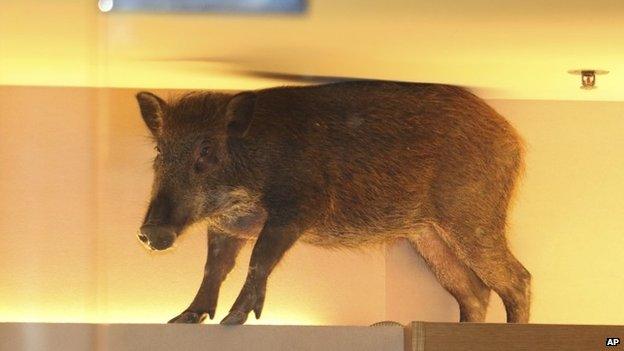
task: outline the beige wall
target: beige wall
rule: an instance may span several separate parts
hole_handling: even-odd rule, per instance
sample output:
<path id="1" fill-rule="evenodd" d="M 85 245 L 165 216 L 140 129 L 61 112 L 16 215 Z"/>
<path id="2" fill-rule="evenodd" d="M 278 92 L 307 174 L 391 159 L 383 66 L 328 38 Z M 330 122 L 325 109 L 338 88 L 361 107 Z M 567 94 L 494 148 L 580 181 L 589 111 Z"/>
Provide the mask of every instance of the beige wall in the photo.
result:
<path id="1" fill-rule="evenodd" d="M 147 199 L 151 179 L 150 164 L 153 150 L 134 104 L 133 90 L 70 88 L 0 87 L 0 235 L 0 321 L 163 322 L 183 309 L 192 298 L 201 278 L 205 249 L 202 228 L 190 231 L 173 252 L 150 254 L 139 245 L 135 237 Z M 620 271 L 624 264 L 624 241 L 621 230 L 624 166 L 623 157 L 624 103 L 608 103 L 494 100 L 490 102 L 515 125 L 528 143 L 527 170 L 511 216 L 509 238 L 514 252 L 534 275 L 533 322 L 556 323 L 624 323 L 624 305 L 619 301 L 624 292 Z M 349 252 L 324 250 L 303 245 L 296 246 L 271 278 L 262 323 L 297 324 L 368 324 L 384 319 L 453 321 L 458 318 L 456 302 L 440 288 L 417 255 L 401 242 L 384 250 Z M 239 258 L 239 265 L 225 284 L 216 319 L 223 317 L 241 287 L 249 257 L 248 247 Z M 488 321 L 504 321 L 504 313 L 499 299 L 493 299 Z"/>

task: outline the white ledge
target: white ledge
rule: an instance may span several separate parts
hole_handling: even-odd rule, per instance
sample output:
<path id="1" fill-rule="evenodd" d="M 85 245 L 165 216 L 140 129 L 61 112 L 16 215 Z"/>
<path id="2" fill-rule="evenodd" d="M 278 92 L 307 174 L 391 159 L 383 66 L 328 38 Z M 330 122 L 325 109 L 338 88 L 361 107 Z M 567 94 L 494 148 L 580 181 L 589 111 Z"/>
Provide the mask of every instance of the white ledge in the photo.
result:
<path id="1" fill-rule="evenodd" d="M 45 323 L 0 323 L 0 350 L 23 351 L 52 351 L 97 350 L 124 351 L 147 350 L 154 351 L 217 350 L 221 351 L 238 350 L 270 351 L 287 350 L 317 350 L 400 351 L 404 350 L 404 330 L 400 327 L 292 326 L 264 326 L 252 325 L 248 326 L 133 324 L 67 324 Z"/>

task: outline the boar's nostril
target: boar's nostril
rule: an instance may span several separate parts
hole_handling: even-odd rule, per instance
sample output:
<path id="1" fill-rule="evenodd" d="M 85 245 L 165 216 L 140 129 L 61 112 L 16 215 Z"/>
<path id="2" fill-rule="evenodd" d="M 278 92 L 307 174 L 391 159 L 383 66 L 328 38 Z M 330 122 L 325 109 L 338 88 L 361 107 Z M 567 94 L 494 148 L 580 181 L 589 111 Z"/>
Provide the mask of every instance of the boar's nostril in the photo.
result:
<path id="1" fill-rule="evenodd" d="M 141 233 L 137 235 L 139 236 L 138 237 L 140 241 L 147 244 L 149 240 L 148 240 L 147 236 L 146 236 Z"/>

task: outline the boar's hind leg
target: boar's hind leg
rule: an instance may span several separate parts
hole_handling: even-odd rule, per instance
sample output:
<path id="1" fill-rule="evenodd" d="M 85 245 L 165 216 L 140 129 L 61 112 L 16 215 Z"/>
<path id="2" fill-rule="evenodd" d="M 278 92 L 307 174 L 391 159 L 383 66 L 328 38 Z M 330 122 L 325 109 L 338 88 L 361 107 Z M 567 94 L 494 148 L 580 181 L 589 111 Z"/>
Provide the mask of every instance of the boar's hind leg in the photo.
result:
<path id="1" fill-rule="evenodd" d="M 211 320 L 214 317 L 220 286 L 234 266 L 236 258 L 241 248 L 244 244 L 245 240 L 215 231 L 209 230 L 208 235 L 208 253 L 202 283 L 194 299 L 188 308 L 178 316 L 169 321 L 169 323 L 201 323 L 205 318 L 207 313 Z"/>
<path id="2" fill-rule="evenodd" d="M 421 255 L 435 275 L 442 286 L 455 297 L 459 305 L 460 315 L 460 322 L 484 322 L 490 295 L 490 290 L 472 270 L 463 263 L 457 257 L 440 237 L 437 233 L 441 228 L 432 224 L 427 226 L 416 235 L 408 239 L 412 245 Z"/>
<path id="3" fill-rule="evenodd" d="M 230 312 L 221 322 L 221 324 L 228 325 L 243 324 L 246 320 L 249 312 L 253 310 L 257 319 L 260 317 L 264 303 L 267 280 L 269 275 L 288 249 L 293 245 L 300 235 L 298 230 L 289 226 L 273 226 L 269 223 L 267 223 L 260 234 L 254 246 L 252 253 L 247 277 L 243 287 Z"/>
<path id="4" fill-rule="evenodd" d="M 504 234 L 504 229 L 495 229 L 479 226 L 473 226 L 458 223 L 450 226 L 453 230 L 454 234 L 445 231 L 445 240 L 459 256 L 465 264 L 469 266 L 485 284 L 496 292 L 501 298 L 505 306 L 508 323 L 527 323 L 529 319 L 530 297 L 530 274 L 520 262 L 509 251 Z"/>

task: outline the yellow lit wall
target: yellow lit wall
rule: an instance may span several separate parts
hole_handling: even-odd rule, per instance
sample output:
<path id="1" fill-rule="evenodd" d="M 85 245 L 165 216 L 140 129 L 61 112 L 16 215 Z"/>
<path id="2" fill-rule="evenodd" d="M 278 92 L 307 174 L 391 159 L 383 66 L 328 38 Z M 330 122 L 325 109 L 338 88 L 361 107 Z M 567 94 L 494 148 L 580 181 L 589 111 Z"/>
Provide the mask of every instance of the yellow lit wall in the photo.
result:
<path id="1" fill-rule="evenodd" d="M 85 321 L 93 312 L 96 305 L 96 268 L 95 264 L 96 218 L 95 177 L 97 155 L 94 151 L 95 131 L 95 91 L 87 89 L 63 89 L 0 87 L 0 321 Z"/>
<path id="2" fill-rule="evenodd" d="M 622 276 L 624 264 L 624 237 L 622 233 L 624 214 L 624 134 L 624 102 L 496 101 L 492 105 L 509 118 L 528 142 L 527 171 L 511 221 L 511 245 L 534 274 L 534 321 L 548 323 L 599 323 L 624 324 L 624 286 Z"/>
<path id="3" fill-rule="evenodd" d="M 407 0 L 310 0 L 309 12 L 300 16 L 276 16 L 148 14 L 98 13 L 95 0 L 14 0 L 1 2 L 0 21 L 0 85 L 19 85 L 239 89 L 265 87 L 285 82 L 246 75 L 251 71 L 285 73 L 297 75 L 334 76 L 449 83 L 479 88 L 481 95 L 490 98 L 624 100 L 624 47 L 620 44 L 624 35 L 624 1 L 593 0 L 590 7 L 585 0 L 522 1 L 458 0 L 421 1 Z M 589 94 L 578 89 L 580 78 L 567 74 L 567 69 L 596 68 L 611 70 L 611 75 L 599 78 L 601 88 Z"/>
<path id="4" fill-rule="evenodd" d="M 150 165 L 154 150 L 137 109 L 133 90 L 73 88 L 0 87 L 0 223 L 0 321 L 165 322 L 183 310 L 193 298 L 201 280 L 206 250 L 203 228 L 194 228 L 181 239 L 174 252 L 150 253 L 141 246 L 136 237 L 146 206 L 152 177 Z M 270 280 L 269 293 L 261 324 L 362 324 L 383 319 L 385 308 L 385 270 L 383 250 L 355 253 L 329 252 L 301 245 L 292 250 Z M 243 284 L 251 247 L 246 247 L 239 258 L 239 264 L 223 286 L 215 323 L 225 316 Z"/>
<path id="5" fill-rule="evenodd" d="M 533 276 L 532 323 L 624 324 L 623 284 L 622 271 L 624 264 L 624 238 L 622 232 L 624 180 L 624 102 L 494 100 L 489 103 L 510 120 L 524 138 L 527 144 L 526 171 L 511 213 L 509 238 L 512 250 Z M 412 319 L 439 321 L 452 321 L 457 317 L 458 309 L 451 296 L 435 283 L 433 276 L 425 270 L 423 262 L 403 242 L 388 249 L 386 259 L 387 269 L 386 292 L 388 317 L 405 322 Z M 500 299 L 494 295 L 488 315 L 487 321 L 505 321 L 505 314 Z M 411 279 L 414 271 L 420 280 Z"/>
<path id="6" fill-rule="evenodd" d="M 154 153 L 135 105 L 134 90 L 116 89 L 17 87 L 0 87 L 0 321 L 164 322 L 187 306 L 201 281 L 205 252 L 203 228 L 193 228 L 178 244 L 174 252 L 147 253 L 135 238 L 144 211 L 151 180 L 150 160 Z M 494 100 L 489 102 L 512 121 L 528 143 L 527 170 L 511 215 L 509 237 L 514 252 L 533 274 L 533 322 L 624 324 L 624 286 L 621 282 L 624 246 L 621 227 L 624 169 L 624 137 L 624 103 L 509 100 Z M 383 319 L 457 321 L 457 306 L 450 296 L 439 287 L 418 256 L 402 242 L 379 251 L 329 251 L 300 244 L 291 251 L 272 276 L 261 324 L 369 324 Z M 216 323 L 230 307 L 243 283 L 250 251 L 248 246 L 239 259 L 239 265 L 223 286 Z M 499 299 L 494 297 L 488 321 L 504 321 L 504 313 Z"/>

